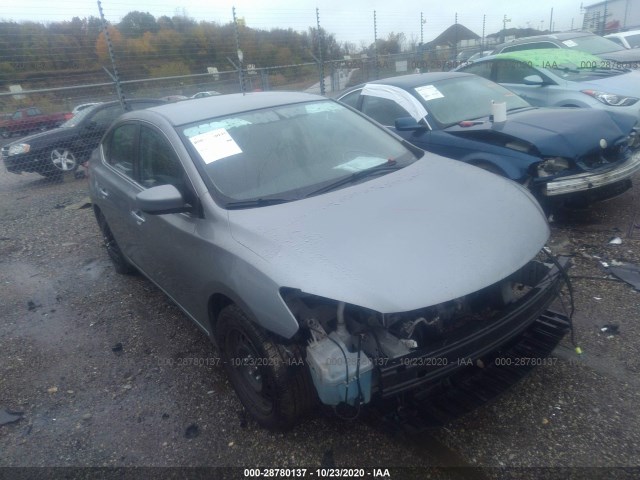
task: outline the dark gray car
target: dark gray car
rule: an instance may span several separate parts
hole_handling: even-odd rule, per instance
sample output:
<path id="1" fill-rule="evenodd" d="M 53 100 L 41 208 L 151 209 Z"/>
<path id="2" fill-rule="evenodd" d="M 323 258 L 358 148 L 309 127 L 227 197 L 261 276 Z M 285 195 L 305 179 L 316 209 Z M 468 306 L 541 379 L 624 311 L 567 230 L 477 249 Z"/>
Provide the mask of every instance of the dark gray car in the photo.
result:
<path id="1" fill-rule="evenodd" d="M 125 110 L 119 101 L 114 101 L 103 103 L 97 103 L 85 109 L 81 110 L 58 128 L 27 136 L 3 146 L 0 153 L 7 171 L 18 174 L 25 172 L 35 172 L 47 177 L 59 177 L 65 173 L 75 171 L 80 165 L 88 160 L 92 152 L 98 145 L 103 135 L 116 118 L 126 111 L 141 109 L 166 103 L 162 100 L 156 99 L 129 99 L 125 104 Z"/>
<path id="2" fill-rule="evenodd" d="M 608 61 L 605 66 L 609 68 L 627 67 L 636 69 L 640 68 L 640 50 L 629 50 L 608 39 L 589 32 L 562 32 L 558 33 L 520 38 L 501 44 L 494 48 L 492 55 L 519 51 L 530 50 L 555 48 L 568 49 L 590 53 Z"/>
<path id="3" fill-rule="evenodd" d="M 207 97 L 124 114 L 107 133 L 90 161 L 90 191 L 97 220 L 117 272 L 140 271 L 160 287 L 219 346 L 220 360 L 245 407 L 264 427 L 287 427 L 322 403 L 354 416 L 364 404 L 392 402 L 395 408 L 408 402 L 429 403 L 432 395 L 485 378 L 476 391 L 485 400 L 517 379 L 552 350 L 569 327 L 567 317 L 549 309 L 562 282 L 562 265 L 543 248 L 550 233 L 543 213 L 533 197 L 518 184 L 479 169 L 418 150 L 350 108 L 323 97 L 299 93 L 258 93 Z M 495 359 L 523 347 L 533 359 L 521 368 L 499 367 Z M 503 381 L 486 379 L 501 374 Z"/>

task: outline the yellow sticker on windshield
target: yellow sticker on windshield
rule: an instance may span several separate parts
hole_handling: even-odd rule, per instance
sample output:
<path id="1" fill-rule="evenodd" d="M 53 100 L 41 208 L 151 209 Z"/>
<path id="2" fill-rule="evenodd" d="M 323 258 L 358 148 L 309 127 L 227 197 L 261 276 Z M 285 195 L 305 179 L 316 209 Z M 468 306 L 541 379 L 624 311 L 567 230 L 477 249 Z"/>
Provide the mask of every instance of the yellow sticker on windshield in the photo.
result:
<path id="1" fill-rule="evenodd" d="M 191 137 L 190 140 L 206 164 L 243 152 L 225 128 L 220 128 Z"/>

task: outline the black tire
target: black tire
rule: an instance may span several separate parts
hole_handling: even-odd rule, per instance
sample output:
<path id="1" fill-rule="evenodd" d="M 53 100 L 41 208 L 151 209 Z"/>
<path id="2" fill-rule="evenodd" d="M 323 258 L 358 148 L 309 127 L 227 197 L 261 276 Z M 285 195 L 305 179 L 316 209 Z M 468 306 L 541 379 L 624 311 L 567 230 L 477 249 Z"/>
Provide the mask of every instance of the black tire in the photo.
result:
<path id="1" fill-rule="evenodd" d="M 122 253 L 102 213 L 97 212 L 96 216 L 103 238 L 104 245 L 117 273 L 125 275 L 132 275 L 138 272 L 137 271 L 134 266 L 129 263 Z"/>
<path id="2" fill-rule="evenodd" d="M 290 428 L 309 413 L 316 402 L 316 393 L 307 368 L 303 363 L 296 346 L 285 347 L 276 343 L 261 329 L 248 319 L 242 310 L 235 305 L 229 305 L 220 312 L 216 326 L 216 336 L 221 353 L 222 360 L 231 382 L 242 404 L 260 425 L 269 429 L 282 430 Z"/>

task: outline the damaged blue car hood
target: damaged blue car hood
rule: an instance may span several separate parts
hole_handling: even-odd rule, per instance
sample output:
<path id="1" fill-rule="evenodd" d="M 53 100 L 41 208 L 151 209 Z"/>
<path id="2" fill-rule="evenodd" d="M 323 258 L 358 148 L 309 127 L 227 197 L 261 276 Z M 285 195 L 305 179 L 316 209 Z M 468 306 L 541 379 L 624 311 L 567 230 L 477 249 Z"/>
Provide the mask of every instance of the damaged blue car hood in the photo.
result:
<path id="1" fill-rule="evenodd" d="M 632 115 L 611 113 L 603 110 L 570 108 L 531 108 L 508 113 L 506 122 L 492 123 L 488 117 L 475 120 L 473 125 L 469 126 L 456 125 L 448 127 L 445 131 L 455 135 L 471 137 L 480 141 L 490 141 L 492 136 L 501 137 L 505 136 L 524 141 L 534 146 L 542 156 L 557 156 L 576 159 L 588 152 L 599 149 L 602 138 L 609 146 L 624 139 L 637 120 Z M 597 129 L 592 129 L 593 125 L 597 125 Z"/>

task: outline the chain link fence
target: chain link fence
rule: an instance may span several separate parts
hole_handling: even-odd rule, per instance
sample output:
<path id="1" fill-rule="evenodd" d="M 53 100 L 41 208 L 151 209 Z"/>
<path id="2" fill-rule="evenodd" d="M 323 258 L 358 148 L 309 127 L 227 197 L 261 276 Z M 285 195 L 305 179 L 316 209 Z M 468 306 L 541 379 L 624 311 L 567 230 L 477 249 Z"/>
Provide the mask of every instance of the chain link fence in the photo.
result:
<path id="1" fill-rule="evenodd" d="M 489 44 L 486 30 L 505 26 L 504 19 L 452 18 L 452 24 L 465 23 L 483 34 L 459 43 L 457 37 L 444 48 L 423 43 L 424 28 L 434 19 L 417 12 L 414 18 L 402 19 L 408 27 L 406 33 L 390 30 L 398 20 L 393 14 L 374 12 L 352 12 L 320 16 L 321 11 L 274 11 L 283 26 L 274 28 L 269 19 L 248 13 L 212 9 L 205 17 L 217 20 L 196 20 L 174 5 L 158 5 L 153 13 L 132 11 L 115 20 L 112 15 L 107 19 L 111 5 L 97 2 L 96 16 L 64 18 L 52 13 L 42 22 L 0 21 L 0 147 L 5 168 L 0 169 L 0 188 L 16 179 L 13 174 L 38 175 L 57 181 L 73 174 L 80 179 L 84 174 L 83 165 L 111 122 L 123 111 L 123 107 L 140 108 L 164 101 L 179 101 L 201 96 L 256 91 L 283 90 L 305 91 L 335 97 L 347 87 L 373 79 L 418 72 L 448 70 L 456 65 L 456 55 L 465 49 L 475 52 Z M 359 46 L 352 40 L 338 40 L 331 30 L 348 31 L 362 39 Z"/>

